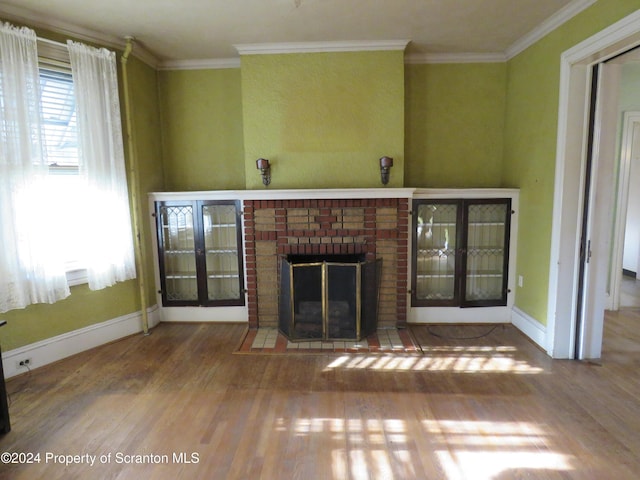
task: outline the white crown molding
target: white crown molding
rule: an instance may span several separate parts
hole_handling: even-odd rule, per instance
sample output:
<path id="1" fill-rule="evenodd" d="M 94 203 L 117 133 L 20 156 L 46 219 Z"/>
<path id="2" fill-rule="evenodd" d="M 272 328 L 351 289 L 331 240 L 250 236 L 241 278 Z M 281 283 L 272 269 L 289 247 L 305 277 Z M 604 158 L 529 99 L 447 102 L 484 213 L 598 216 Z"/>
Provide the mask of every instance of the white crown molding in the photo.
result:
<path id="1" fill-rule="evenodd" d="M 234 46 L 240 55 L 302 53 L 341 52 L 368 51 L 383 51 L 400 50 L 404 51 L 410 40 L 389 40 L 387 41 L 345 41 L 313 42 L 275 43 L 247 44 L 236 44 Z"/>
<path id="2" fill-rule="evenodd" d="M 0 18 L 23 24 L 33 28 L 39 28 L 80 40 L 119 50 L 123 50 L 126 42 L 124 38 L 120 38 L 100 32 L 93 31 L 77 25 L 52 19 L 27 9 L 8 5 L 0 5 Z M 141 45 L 134 42 L 134 47 L 131 54 L 154 69 L 158 67 L 158 59 Z"/>
<path id="3" fill-rule="evenodd" d="M 459 64 L 464 63 L 502 63 L 506 61 L 506 56 L 502 53 L 429 53 L 425 54 L 407 54 L 405 57 L 405 64 L 434 64 L 455 63 Z"/>
<path id="4" fill-rule="evenodd" d="M 510 46 L 505 52 L 506 59 L 509 60 L 517 55 L 572 18 L 594 4 L 598 0 L 574 0 L 539 25 L 533 30 L 519 39 Z"/>
<path id="5" fill-rule="evenodd" d="M 240 60 L 237 56 L 233 58 L 209 59 L 177 60 L 173 60 L 161 61 L 158 65 L 158 70 L 188 70 L 211 69 L 229 69 L 240 68 Z"/>

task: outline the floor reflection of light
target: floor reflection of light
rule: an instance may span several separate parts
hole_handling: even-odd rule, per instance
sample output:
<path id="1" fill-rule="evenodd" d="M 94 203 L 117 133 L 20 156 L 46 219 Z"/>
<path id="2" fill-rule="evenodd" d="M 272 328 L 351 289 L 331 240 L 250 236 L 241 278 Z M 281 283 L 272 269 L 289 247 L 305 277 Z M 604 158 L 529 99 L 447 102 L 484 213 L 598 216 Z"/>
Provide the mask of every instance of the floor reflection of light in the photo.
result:
<path id="1" fill-rule="evenodd" d="M 370 453 L 372 460 L 373 466 L 374 478 L 380 478 L 389 479 L 393 478 L 393 472 L 392 470 L 387 450 L 374 450 Z"/>
<path id="2" fill-rule="evenodd" d="M 367 464 L 366 458 L 362 450 L 350 450 L 349 457 L 351 477 L 355 480 L 365 479 L 369 480 L 369 470 Z"/>
<path id="3" fill-rule="evenodd" d="M 347 466 L 346 451 L 342 449 L 338 450 L 334 449 L 331 454 L 332 458 L 332 471 L 334 479 L 341 479 L 348 478 L 347 470 Z"/>
<path id="4" fill-rule="evenodd" d="M 536 367 L 523 360 L 516 357 L 514 347 L 437 347 L 424 351 L 424 355 L 406 354 L 342 355 L 332 360 L 324 371 L 335 369 L 349 369 L 387 371 L 446 371 L 462 373 L 474 373 L 478 372 L 493 373 L 536 374 L 542 372 L 542 368 Z"/>
<path id="5" fill-rule="evenodd" d="M 571 457 L 557 452 L 543 450 L 539 445 L 549 445 L 547 434 L 536 425 L 525 422 L 454 421 L 427 420 L 422 422 L 427 432 L 435 437 L 438 443 L 446 445 L 446 449 L 438 450 L 436 453 L 443 468 L 447 473 L 447 478 L 459 478 L 492 479 L 509 470 L 533 470 L 566 471 L 572 469 L 570 462 Z"/>
<path id="6" fill-rule="evenodd" d="M 566 455 L 550 452 L 541 452 L 531 451 L 527 452 L 497 451 L 493 450 L 472 452 L 464 451 L 457 451 L 453 455 L 447 451 L 436 452 L 441 463 L 447 474 L 447 479 L 459 478 L 481 480 L 488 480 L 499 478 L 503 472 L 508 471 L 542 470 L 547 471 L 567 471 L 572 470 Z"/>
<path id="7" fill-rule="evenodd" d="M 535 471 L 558 472 L 572 470 L 571 461 L 573 457 L 553 450 L 549 433 L 540 425 L 529 422 L 518 422 L 447 420 L 428 419 L 420 421 L 421 433 L 433 448 L 433 459 L 446 480 L 459 479 L 496 479 L 507 472 L 528 470 Z M 405 420 L 390 418 L 351 418 L 347 419 L 337 418 L 306 417 L 287 420 L 282 418 L 276 419 L 276 430 L 291 429 L 297 436 L 311 436 L 329 432 L 334 445 L 331 455 L 332 479 L 352 478 L 357 479 L 382 478 L 386 479 L 403 478 L 420 478 L 423 455 L 432 455 L 427 451 L 423 451 L 420 458 L 416 458 L 415 447 L 408 448 L 416 439 L 416 429 L 412 428 L 410 438 Z"/>

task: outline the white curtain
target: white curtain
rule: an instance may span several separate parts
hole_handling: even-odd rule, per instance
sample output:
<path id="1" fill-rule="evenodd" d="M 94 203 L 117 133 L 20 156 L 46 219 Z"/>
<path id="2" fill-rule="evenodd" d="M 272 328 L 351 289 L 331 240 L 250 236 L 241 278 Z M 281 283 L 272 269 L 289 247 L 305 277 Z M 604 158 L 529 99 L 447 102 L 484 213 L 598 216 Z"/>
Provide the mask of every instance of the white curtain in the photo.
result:
<path id="1" fill-rule="evenodd" d="M 39 84 L 38 63 L 35 32 L 26 28 L 17 28 L 7 24 L 0 24 L 0 240 L 0 312 L 21 308 L 33 303 L 52 303 L 69 295 L 63 262 L 57 260 L 58 233 L 55 222 L 55 204 L 43 194 L 42 186 L 47 172 L 47 165 L 42 142 L 42 133 L 39 102 Z"/>
<path id="2" fill-rule="evenodd" d="M 79 143 L 79 164 L 81 176 L 86 179 L 86 193 L 80 200 L 84 208 L 81 221 L 87 234 L 81 256 L 87 268 L 90 289 L 100 289 L 136 276 L 129 200 L 124 159 L 117 80 L 115 53 L 68 41 L 68 45 L 75 89 Z"/>

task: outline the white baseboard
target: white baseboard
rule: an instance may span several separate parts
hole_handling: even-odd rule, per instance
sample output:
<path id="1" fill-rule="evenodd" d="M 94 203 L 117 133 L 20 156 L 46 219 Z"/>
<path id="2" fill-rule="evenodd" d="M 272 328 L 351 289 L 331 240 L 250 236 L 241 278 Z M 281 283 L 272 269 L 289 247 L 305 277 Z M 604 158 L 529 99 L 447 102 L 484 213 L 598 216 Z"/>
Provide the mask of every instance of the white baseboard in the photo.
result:
<path id="1" fill-rule="evenodd" d="M 511 320 L 512 324 L 526 335 L 534 342 L 544 350 L 547 351 L 547 336 L 546 327 L 535 319 L 519 309 L 513 306 L 512 313 L 512 318 Z"/>
<path id="2" fill-rule="evenodd" d="M 410 307 L 408 314 L 407 323 L 412 324 L 428 324 L 432 323 L 439 324 L 446 324 L 450 323 L 455 324 L 492 323 L 507 323 L 511 322 L 511 308 L 507 306 L 501 306 L 497 307 L 462 308 L 458 307 Z"/>
<path id="3" fill-rule="evenodd" d="M 29 359 L 29 368 L 31 369 L 43 366 L 73 355 L 121 338 L 138 333 L 143 331 L 142 320 L 142 312 L 139 311 L 66 333 L 2 353 L 2 359 L 5 378 L 9 378 L 19 374 L 27 372 L 27 368 L 19 365 L 20 360 Z M 158 305 L 147 308 L 149 328 L 154 328 L 160 321 Z"/>
<path id="4" fill-rule="evenodd" d="M 221 322 L 225 323 L 230 322 L 248 323 L 248 307 L 246 306 L 225 306 L 212 308 L 202 307 L 161 307 L 159 316 L 161 322 Z"/>

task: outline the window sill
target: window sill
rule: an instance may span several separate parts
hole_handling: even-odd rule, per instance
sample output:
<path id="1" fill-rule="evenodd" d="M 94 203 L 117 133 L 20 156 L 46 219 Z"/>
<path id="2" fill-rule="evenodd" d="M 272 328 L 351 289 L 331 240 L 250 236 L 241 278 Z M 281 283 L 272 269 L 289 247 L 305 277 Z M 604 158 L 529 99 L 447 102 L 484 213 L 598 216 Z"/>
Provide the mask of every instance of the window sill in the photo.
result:
<path id="1" fill-rule="evenodd" d="M 75 270 L 70 270 L 66 272 L 67 281 L 69 286 L 75 286 L 84 284 L 88 283 L 88 277 L 86 269 L 73 269 Z"/>

